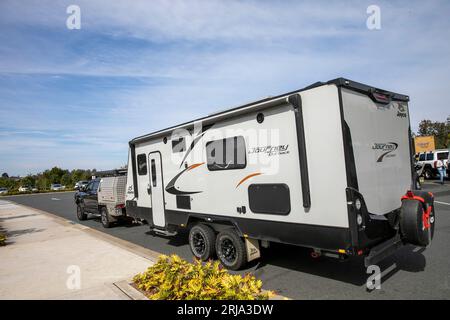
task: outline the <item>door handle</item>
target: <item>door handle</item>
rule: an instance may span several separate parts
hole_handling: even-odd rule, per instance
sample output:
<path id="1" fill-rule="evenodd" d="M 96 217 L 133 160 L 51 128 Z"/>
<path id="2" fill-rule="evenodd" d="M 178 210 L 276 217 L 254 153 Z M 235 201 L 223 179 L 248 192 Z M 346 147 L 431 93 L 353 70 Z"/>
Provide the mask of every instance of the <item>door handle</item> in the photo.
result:
<path id="1" fill-rule="evenodd" d="M 151 192 L 151 188 L 150 184 L 147 184 L 147 192 L 150 196 Z"/>

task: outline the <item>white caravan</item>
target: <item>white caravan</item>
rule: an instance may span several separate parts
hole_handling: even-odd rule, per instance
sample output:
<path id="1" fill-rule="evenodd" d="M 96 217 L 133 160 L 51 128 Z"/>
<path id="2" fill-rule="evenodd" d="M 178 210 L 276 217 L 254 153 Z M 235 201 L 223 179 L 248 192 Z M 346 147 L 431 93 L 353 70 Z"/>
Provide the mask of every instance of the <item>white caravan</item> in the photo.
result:
<path id="1" fill-rule="evenodd" d="M 412 150 L 407 96 L 378 89 L 345 79 L 341 78 L 324 83 L 317 83 L 303 89 L 240 106 L 196 120 L 130 140 L 126 203 L 127 214 L 146 220 L 154 232 L 168 236 L 176 234 L 180 228 L 189 228 L 189 244 L 194 255 L 204 260 L 216 257 L 229 269 L 238 269 L 249 261 L 260 257 L 260 246 L 267 246 L 271 242 L 285 243 L 312 248 L 312 256 L 326 255 L 342 258 L 353 256 L 365 256 L 365 265 L 375 264 L 405 243 L 426 247 L 430 242 L 434 231 L 433 198 L 431 194 L 414 190 L 412 159 Z"/>

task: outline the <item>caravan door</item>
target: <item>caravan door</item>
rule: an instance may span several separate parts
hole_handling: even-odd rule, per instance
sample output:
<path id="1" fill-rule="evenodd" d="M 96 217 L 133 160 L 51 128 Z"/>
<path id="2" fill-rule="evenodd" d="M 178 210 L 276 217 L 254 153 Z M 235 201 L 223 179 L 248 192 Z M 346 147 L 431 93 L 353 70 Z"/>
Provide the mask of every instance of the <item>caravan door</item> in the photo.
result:
<path id="1" fill-rule="evenodd" d="M 158 152 L 153 152 L 149 154 L 149 163 L 150 171 L 149 169 L 151 192 L 152 210 L 153 220 L 153 224 L 157 227 L 165 227 L 165 211 L 163 178 L 162 177 L 162 167 L 161 154 Z"/>

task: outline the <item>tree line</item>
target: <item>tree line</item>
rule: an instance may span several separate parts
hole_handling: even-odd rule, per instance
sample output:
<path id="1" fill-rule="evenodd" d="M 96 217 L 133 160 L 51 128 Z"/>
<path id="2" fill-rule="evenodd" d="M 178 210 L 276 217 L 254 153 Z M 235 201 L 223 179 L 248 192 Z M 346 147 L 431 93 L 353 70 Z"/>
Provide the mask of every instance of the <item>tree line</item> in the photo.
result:
<path id="1" fill-rule="evenodd" d="M 435 136 L 435 145 L 436 149 L 441 149 L 450 148 L 450 115 L 445 122 L 434 121 L 428 120 L 423 120 L 419 123 L 419 127 L 416 136 Z"/>
<path id="2" fill-rule="evenodd" d="M 90 180 L 92 176 L 96 174 L 96 169 L 90 169 L 86 170 L 80 169 L 76 169 L 71 171 L 57 167 L 53 167 L 53 168 L 37 174 L 30 174 L 24 177 L 9 177 L 8 173 L 3 173 L 0 179 L 0 187 L 4 187 L 11 191 L 16 190 L 21 186 L 37 187 L 40 190 L 49 190 L 51 184 L 60 184 L 65 186 L 69 189 L 73 188 L 76 182 L 83 180 Z"/>

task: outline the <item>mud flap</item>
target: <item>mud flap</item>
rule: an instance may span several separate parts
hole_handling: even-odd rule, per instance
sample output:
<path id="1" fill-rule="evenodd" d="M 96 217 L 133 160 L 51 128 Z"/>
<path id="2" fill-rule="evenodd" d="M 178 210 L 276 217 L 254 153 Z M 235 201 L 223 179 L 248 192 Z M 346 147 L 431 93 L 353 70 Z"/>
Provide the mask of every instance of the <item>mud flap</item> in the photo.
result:
<path id="1" fill-rule="evenodd" d="M 366 268 L 379 262 L 396 252 L 399 248 L 403 246 L 403 243 L 399 235 L 396 236 L 376 246 L 371 249 L 369 254 L 364 260 Z"/>
<path id="2" fill-rule="evenodd" d="M 245 238 L 245 243 L 247 255 L 247 262 L 253 261 L 254 260 L 260 258 L 261 254 L 260 253 L 259 241 L 255 239 Z"/>

